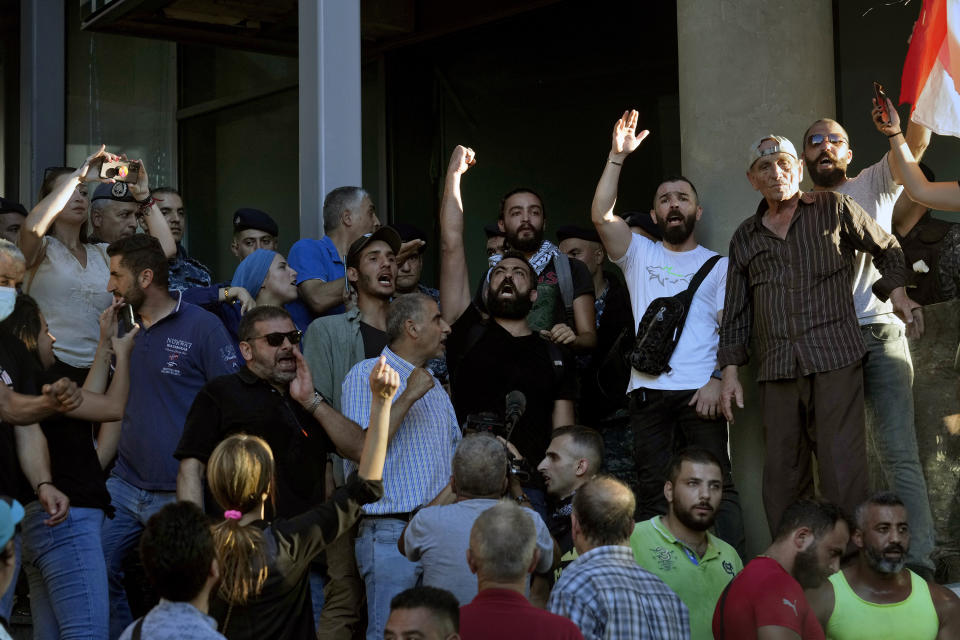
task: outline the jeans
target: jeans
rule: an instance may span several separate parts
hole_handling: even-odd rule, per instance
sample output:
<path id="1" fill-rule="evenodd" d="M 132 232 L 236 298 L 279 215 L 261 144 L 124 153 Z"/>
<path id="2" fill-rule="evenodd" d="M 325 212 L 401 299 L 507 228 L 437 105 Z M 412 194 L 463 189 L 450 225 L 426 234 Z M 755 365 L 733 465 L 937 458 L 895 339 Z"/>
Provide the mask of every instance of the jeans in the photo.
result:
<path id="1" fill-rule="evenodd" d="M 745 553 L 745 537 L 738 492 L 734 486 L 728 449 L 727 424 L 723 419 L 705 420 L 697 416 L 695 408 L 688 405 L 696 390 L 661 390 L 637 389 L 630 393 L 630 421 L 634 439 L 634 451 L 637 474 L 638 520 L 642 521 L 667 511 L 664 489 L 669 463 L 674 454 L 684 447 L 695 446 L 707 449 L 720 461 L 723 480 L 723 491 L 715 522 L 716 535 L 729 544 L 743 557 Z"/>
<path id="2" fill-rule="evenodd" d="M 115 518 L 105 521 L 102 532 L 102 551 L 106 562 L 109 593 L 110 621 L 110 639 L 115 640 L 133 620 L 123 583 L 123 562 L 128 552 L 138 541 L 147 520 L 164 506 L 176 501 L 176 491 L 150 491 L 141 489 L 123 480 L 115 475 L 111 475 L 106 484 L 111 497 L 111 503 L 115 510 Z"/>
<path id="3" fill-rule="evenodd" d="M 390 600 L 399 593 L 416 585 L 422 573 L 422 565 L 411 561 L 399 553 L 397 543 L 407 523 L 403 520 L 390 518 L 367 518 L 361 520 L 355 546 L 355 551 L 358 569 L 366 587 L 368 613 L 367 640 L 382 640 L 386 622 L 390 612 Z"/>
<path id="4" fill-rule="evenodd" d="M 861 334 L 868 350 L 863 366 L 865 403 L 871 439 L 875 442 L 883 471 L 889 482 L 889 486 L 906 505 L 912 542 L 906 559 L 908 563 L 934 570 L 934 564 L 930 557 L 934 547 L 934 528 L 925 480 L 919 459 L 915 428 L 912 386 L 913 382 L 913 368 L 908 345 L 902 326 L 890 324 L 861 325 Z"/>
<path id="5" fill-rule="evenodd" d="M 104 638 L 108 631 L 108 597 L 106 571 L 101 546 L 101 530 L 105 514 L 101 509 L 71 507 L 65 521 L 51 528 L 42 522 L 49 517 L 37 500 L 27 505 L 22 527 L 23 565 L 29 581 L 34 640 Z"/>
<path id="6" fill-rule="evenodd" d="M 21 533 L 14 536 L 15 566 L 13 576 L 8 588 L 0 598 L 0 614 L 5 620 L 9 621 L 11 617 L 16 595 L 16 587 L 22 564 Z"/>
<path id="7" fill-rule="evenodd" d="M 312 567 L 309 572 L 309 578 L 311 598 L 311 602 L 314 618 L 315 626 L 319 620 L 323 608 L 324 600 L 324 596 L 325 578 L 323 573 Z"/>

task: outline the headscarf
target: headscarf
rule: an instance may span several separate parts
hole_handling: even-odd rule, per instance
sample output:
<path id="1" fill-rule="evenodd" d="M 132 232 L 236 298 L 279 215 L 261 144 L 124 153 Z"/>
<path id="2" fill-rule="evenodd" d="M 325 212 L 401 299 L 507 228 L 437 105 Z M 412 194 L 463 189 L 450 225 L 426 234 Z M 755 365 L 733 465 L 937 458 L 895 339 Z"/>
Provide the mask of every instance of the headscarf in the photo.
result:
<path id="1" fill-rule="evenodd" d="M 238 266 L 233 276 L 231 287 L 244 287 L 255 300 L 260 291 L 266 278 L 272 263 L 277 252 L 265 249 L 257 249 L 245 258 Z"/>

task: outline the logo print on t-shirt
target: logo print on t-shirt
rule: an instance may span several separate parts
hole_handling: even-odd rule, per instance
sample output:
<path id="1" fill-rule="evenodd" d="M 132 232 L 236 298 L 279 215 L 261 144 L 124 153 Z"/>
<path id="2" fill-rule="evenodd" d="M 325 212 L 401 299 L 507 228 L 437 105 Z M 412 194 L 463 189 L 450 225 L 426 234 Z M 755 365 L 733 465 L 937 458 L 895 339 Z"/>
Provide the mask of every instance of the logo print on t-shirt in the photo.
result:
<path id="1" fill-rule="evenodd" d="M 799 616 L 797 609 L 796 602 L 792 602 L 788 600 L 785 598 L 783 598 L 782 602 L 786 605 L 793 609 L 795 616 Z"/>
<path id="2" fill-rule="evenodd" d="M 683 274 L 677 273 L 669 266 L 648 266 L 647 269 L 651 280 L 657 280 L 660 285 L 668 284 L 672 284 L 680 282 L 688 282 L 693 274 Z"/>
<path id="3" fill-rule="evenodd" d="M 674 553 L 662 546 L 658 546 L 650 549 L 657 561 L 659 568 L 664 571 L 668 571 L 672 570 L 674 563 Z"/>
<path id="4" fill-rule="evenodd" d="M 722 561 L 722 567 L 725 572 L 732 576 L 735 576 L 734 568 L 731 562 L 727 561 Z"/>

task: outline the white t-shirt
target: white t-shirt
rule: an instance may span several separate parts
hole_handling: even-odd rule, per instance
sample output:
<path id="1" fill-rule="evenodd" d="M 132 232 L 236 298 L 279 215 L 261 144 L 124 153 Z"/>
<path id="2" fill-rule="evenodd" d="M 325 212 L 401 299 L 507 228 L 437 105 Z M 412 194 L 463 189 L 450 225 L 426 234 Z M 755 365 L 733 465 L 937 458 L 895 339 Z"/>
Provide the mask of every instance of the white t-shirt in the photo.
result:
<path id="1" fill-rule="evenodd" d="M 880 161 L 862 170 L 855 178 L 851 178 L 834 190 L 839 193 L 848 195 L 874 219 L 885 232 L 892 233 L 892 217 L 894 205 L 902 190 L 902 186 L 895 184 L 888 161 L 888 153 Z M 882 276 L 874 265 L 871 254 L 861 252 L 856 255 L 854 262 L 853 297 L 855 310 L 860 324 L 889 323 L 902 325 L 900 319 L 892 313 L 893 307 L 889 300 L 882 302 L 873 294 L 871 286 Z"/>
<path id="2" fill-rule="evenodd" d="M 654 377 L 632 369 L 628 392 L 640 387 L 665 390 L 681 390 L 698 389 L 707 383 L 716 366 L 719 327 L 718 314 L 723 309 L 728 261 L 725 256 L 717 262 L 698 288 L 687 316 L 681 336 L 669 362 L 672 371 Z M 615 262 L 623 271 L 628 288 L 636 327 L 650 303 L 656 298 L 676 295 L 686 289 L 701 266 L 716 253 L 702 246 L 686 252 L 669 251 L 660 241 L 655 243 L 638 234 L 633 234 L 631 242 L 625 255 Z"/>
<path id="3" fill-rule="evenodd" d="M 48 324 L 50 333 L 55 337 L 54 351 L 57 358 L 74 367 L 89 368 L 92 364 L 99 339 L 99 315 L 113 302 L 113 296 L 106 290 L 109 277 L 109 260 L 106 254 L 106 244 L 86 244 L 86 266 L 82 266 L 73 254 L 54 236 L 44 236 L 43 241 L 44 257 L 32 276 L 28 274 L 25 284 L 25 291 L 35 299 Z"/>

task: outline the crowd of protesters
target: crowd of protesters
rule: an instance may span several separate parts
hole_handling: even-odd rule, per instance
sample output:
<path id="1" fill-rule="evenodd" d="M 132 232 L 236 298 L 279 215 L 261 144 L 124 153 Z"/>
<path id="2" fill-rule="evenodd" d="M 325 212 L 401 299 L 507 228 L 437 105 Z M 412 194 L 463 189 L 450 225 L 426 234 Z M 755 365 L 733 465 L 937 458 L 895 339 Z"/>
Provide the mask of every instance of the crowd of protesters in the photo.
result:
<path id="1" fill-rule="evenodd" d="M 189 202 L 170 186 L 150 187 L 145 162 L 134 163 L 129 181 L 101 178 L 101 164 L 127 161 L 102 147 L 78 168 L 50 168 L 33 208 L 0 198 L 0 495 L 0 622 L 28 603 L 36 640 L 92 638 L 525 638 L 960 638 L 960 600 L 933 580 L 933 522 L 916 444 L 908 337 L 923 333 L 922 304 L 955 296 L 951 229 L 938 234 L 944 250 L 921 249 L 935 271 L 918 269 L 910 237 L 933 223 L 926 205 L 960 210 L 957 183 L 935 183 L 918 163 L 931 134 L 912 121 L 904 131 L 890 103 L 875 105 L 872 118 L 892 149 L 856 176 L 847 176 L 852 144 L 839 122 L 817 119 L 796 146 L 784 135 L 763 135 L 747 149 L 745 182 L 763 197 L 733 235 L 726 258 L 698 243 L 695 229 L 704 212 L 692 180 L 675 174 L 660 181 L 649 212 L 617 210 L 619 174 L 645 137 L 632 110 L 617 120 L 587 220 L 556 229 L 557 245 L 546 237 L 546 202 L 532 187 L 511 190 L 486 228 L 487 268 L 468 271 L 462 191 L 478 153 L 463 145 L 452 150 L 438 215 L 439 243 L 406 222 L 384 226 L 369 195 L 358 186 L 333 189 L 322 203 L 323 237 L 297 239 L 287 256 L 278 252 L 279 226 L 265 211 L 242 207 L 231 218 L 236 270 L 221 282 L 183 246 Z M 761 493 L 773 543 L 748 564 L 740 494 L 733 478 L 727 431 L 744 399 L 738 370 L 755 359 L 766 448 Z M 889 490 L 869 496 L 866 424 L 871 425 Z M 425 251 L 439 254 L 439 282 L 422 282 Z M 799 191 L 805 169 L 815 190 Z"/>

